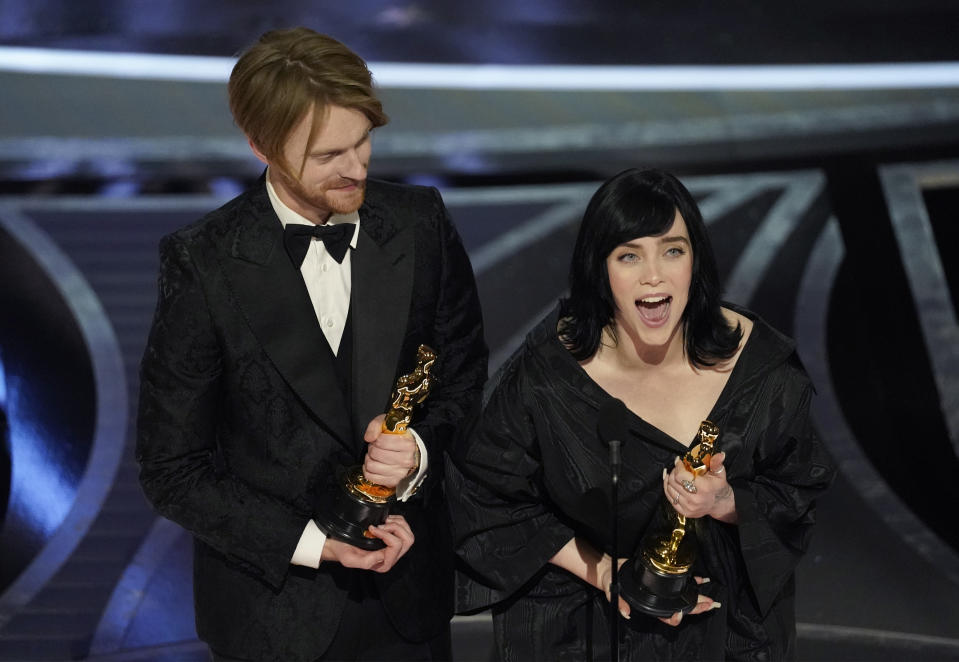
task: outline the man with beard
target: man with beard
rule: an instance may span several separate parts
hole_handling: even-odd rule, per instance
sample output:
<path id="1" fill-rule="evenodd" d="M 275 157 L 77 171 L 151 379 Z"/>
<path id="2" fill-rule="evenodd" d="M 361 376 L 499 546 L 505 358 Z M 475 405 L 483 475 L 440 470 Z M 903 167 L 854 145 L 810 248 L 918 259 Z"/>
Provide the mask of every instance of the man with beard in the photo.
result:
<path id="1" fill-rule="evenodd" d="M 473 275 L 465 251 L 436 190 L 367 180 L 372 130 L 387 123 L 365 62 L 338 41 L 304 28 L 268 32 L 238 59 L 228 85 L 232 115 L 267 171 L 250 189 L 214 212 L 162 240 L 158 306 L 142 364 L 137 456 L 144 490 L 160 514 L 184 526 L 195 537 L 194 590 L 197 630 L 216 660 L 448 660 L 452 593 L 452 562 L 442 483 L 443 450 L 458 423 L 475 402 L 486 375 L 487 354 Z M 360 464 L 367 480 L 396 490 L 397 499 L 386 522 L 368 530 L 385 548 L 365 550 L 331 536 L 317 516 L 335 492 L 338 467 Z M 420 343 L 436 350 L 432 390 L 406 434 L 383 433 L 383 416 L 396 378 L 412 370 Z"/>

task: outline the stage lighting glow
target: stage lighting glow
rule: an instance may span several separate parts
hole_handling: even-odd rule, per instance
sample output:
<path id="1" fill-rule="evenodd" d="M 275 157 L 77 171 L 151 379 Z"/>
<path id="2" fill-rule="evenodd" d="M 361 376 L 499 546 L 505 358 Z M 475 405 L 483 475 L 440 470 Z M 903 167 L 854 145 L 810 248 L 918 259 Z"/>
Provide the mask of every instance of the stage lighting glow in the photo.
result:
<path id="1" fill-rule="evenodd" d="M 377 84 L 381 88 L 506 90 L 511 89 L 536 90 L 656 91 L 713 90 L 893 89 L 959 87 L 959 62 L 903 63 L 745 66 L 735 65 L 593 66 L 418 64 L 381 62 L 369 64 Z M 235 58 L 224 57 L 119 53 L 15 47 L 0 47 L 0 71 L 32 73 L 191 81 L 226 82 Z"/>
<path id="2" fill-rule="evenodd" d="M 25 73 L 79 75 L 145 79 L 208 81 L 227 81 L 235 59 L 219 57 L 141 54 L 15 47 L 0 47 L 0 70 Z"/>
<path id="3" fill-rule="evenodd" d="M 44 537 L 51 535 L 61 523 L 73 504 L 75 493 L 69 477 L 62 474 L 64 466 L 59 457 L 50 456 L 49 445 L 43 441 L 50 434 L 42 429 L 42 424 L 26 415 L 31 409 L 28 403 L 19 402 L 16 380 L 11 378 L 4 386 L 6 393 L 5 407 L 8 419 L 9 446 L 11 455 L 11 496 L 9 506 L 11 512 L 16 511 L 22 521 L 28 523 L 30 529 Z"/>
<path id="4" fill-rule="evenodd" d="M 384 88 L 418 88 L 516 90 L 639 91 L 767 90 L 933 88 L 959 86 L 959 62 L 930 63 L 831 65 L 688 66 L 673 65 L 653 66 L 549 66 L 459 65 L 418 65 L 383 63 L 370 65 L 377 83 Z"/>
<path id="5" fill-rule="evenodd" d="M 6 380 L 2 357 L 2 348 L 0 348 L 0 409 L 4 409 L 6 405 L 7 395 Z"/>

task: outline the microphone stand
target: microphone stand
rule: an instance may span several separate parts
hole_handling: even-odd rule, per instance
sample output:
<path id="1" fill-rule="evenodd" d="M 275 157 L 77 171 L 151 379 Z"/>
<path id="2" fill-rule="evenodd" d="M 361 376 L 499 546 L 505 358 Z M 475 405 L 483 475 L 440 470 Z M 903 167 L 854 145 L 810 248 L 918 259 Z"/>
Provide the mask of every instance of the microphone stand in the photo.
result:
<path id="1" fill-rule="evenodd" d="M 610 529 L 612 548 L 609 617 L 611 656 L 612 662 L 620 662 L 620 631 L 621 627 L 619 610 L 620 588 L 618 554 L 619 547 L 618 534 L 618 485 L 621 462 L 621 446 L 628 437 L 628 429 L 627 420 L 629 412 L 623 402 L 612 397 L 601 405 L 597 422 L 597 426 L 600 439 L 608 445 L 610 466 L 610 493 L 611 497 L 610 514 Z"/>
<path id="2" fill-rule="evenodd" d="M 620 662 L 619 645 L 620 617 L 618 604 L 620 594 L 618 552 L 618 485 L 620 462 L 620 449 L 621 441 L 617 439 L 609 440 L 610 469 L 611 473 L 611 526 L 612 548 L 610 598 L 610 632 L 611 658 L 612 662 Z"/>

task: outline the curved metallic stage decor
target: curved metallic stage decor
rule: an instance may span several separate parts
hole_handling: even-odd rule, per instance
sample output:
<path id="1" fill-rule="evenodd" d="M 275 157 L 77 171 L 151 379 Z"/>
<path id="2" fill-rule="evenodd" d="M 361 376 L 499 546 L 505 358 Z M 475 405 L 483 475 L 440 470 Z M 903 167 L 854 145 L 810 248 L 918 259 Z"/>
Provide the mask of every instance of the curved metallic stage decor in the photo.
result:
<path id="1" fill-rule="evenodd" d="M 3 309 L 5 321 L 0 338 L 0 356 L 4 356 L 2 396 L 5 440 L 11 470 L 0 544 L 5 562 L 1 574 L 0 623 L 6 622 L 38 592 L 77 547 L 103 503 L 118 464 L 126 430 L 127 391 L 119 352 L 110 322 L 80 271 L 42 231 L 11 207 L 0 210 L 0 243 L 2 250 Z"/>
<path id="2" fill-rule="evenodd" d="M 913 511 L 900 494 L 902 486 L 891 484 L 872 464 L 869 447 L 896 441 L 857 439 L 833 381 L 834 366 L 843 362 L 842 351 L 829 345 L 830 315 L 843 306 L 835 291 L 845 256 L 844 238 L 829 202 L 827 175 L 821 170 L 684 177 L 703 208 L 726 286 L 725 297 L 749 306 L 797 338 L 800 354 L 818 386 L 814 421 L 844 470 L 840 490 L 851 492 L 852 502 L 826 500 L 816 549 L 802 567 L 800 600 L 801 638 L 853 646 L 870 645 L 896 631 L 900 646 L 959 647 L 955 640 L 907 628 L 915 619 L 907 600 L 887 610 L 889 622 L 880 628 L 866 619 L 847 619 L 835 625 L 822 603 L 836 572 L 844 573 L 852 589 L 871 580 L 840 568 L 843 554 L 871 555 L 870 565 L 883 561 L 878 549 L 858 551 L 849 531 L 869 527 L 882 542 L 883 555 L 897 548 L 905 564 L 892 570 L 912 577 L 913 586 L 929 585 L 927 596 L 954 593 L 959 584 L 959 557 L 952 542 L 943 540 L 930 525 L 942 513 Z M 110 386 L 98 402 L 112 403 L 99 416 L 113 414 L 113 423 L 101 425 L 100 442 L 114 449 L 92 453 L 86 474 L 98 477 L 101 500 L 119 456 L 126 419 L 120 356 L 131 385 L 152 309 L 156 238 L 220 203 L 209 196 L 157 196 L 125 200 L 74 198 L 8 200 L 0 213 L 2 223 L 59 258 L 66 282 L 90 281 L 84 305 L 74 284 L 71 315 L 100 311 L 99 333 L 117 329 L 117 345 L 101 339 L 101 373 Z M 445 198 L 461 229 L 475 267 L 488 322 L 494 369 L 518 344 L 527 330 L 564 293 L 565 273 L 577 222 L 597 181 L 570 184 L 448 189 Z M 138 528 L 99 532 L 96 526 L 88 536 L 69 521 L 59 532 L 73 531 L 72 546 L 92 544 L 91 537 L 110 549 L 122 538 L 127 557 L 101 560 L 97 580 L 102 580 L 88 625 L 89 659 L 140 650 L 179 651 L 184 655 L 201 655 L 203 646 L 193 643 L 188 536 L 171 523 L 153 518 L 144 504 L 134 504 L 135 468 L 120 466 L 112 492 L 103 502 L 102 518 L 120 506 L 144 518 Z M 932 373 L 949 376 L 956 344 L 929 347 L 929 338 L 948 338 L 956 332 L 954 318 L 924 315 L 925 307 L 904 306 L 900 313 L 916 316 L 923 331 L 918 342 L 897 347 L 896 351 L 929 356 Z M 0 639 L 0 660 L 14 635 L 16 624 L 35 612 L 30 597 L 42 603 L 57 584 L 55 579 L 43 590 L 2 596 L 7 623 Z M 916 169 L 898 164 L 879 171 L 905 177 L 959 176 L 959 162 L 943 162 Z M 885 189 L 891 213 L 915 220 L 917 191 L 902 187 Z M 920 267 L 927 267 L 937 244 L 914 245 L 930 234 L 904 232 L 900 252 L 922 256 Z M 89 561 L 81 555 L 51 561 L 40 552 L 33 565 L 61 563 L 68 574 Z M 949 292 L 947 284 L 921 281 L 910 272 L 910 284 L 922 291 Z M 122 251 L 104 251 L 100 242 L 87 239 L 105 231 Z M 90 518 L 97 499 L 80 491 Z M 944 390 L 937 397 L 948 404 L 956 393 Z M 936 568 L 937 580 L 923 574 L 924 567 Z M 952 382 L 939 376 L 933 380 L 940 389 Z M 462 627 L 485 628 L 475 617 Z M 47 627 L 59 629 L 52 615 L 46 614 Z"/>

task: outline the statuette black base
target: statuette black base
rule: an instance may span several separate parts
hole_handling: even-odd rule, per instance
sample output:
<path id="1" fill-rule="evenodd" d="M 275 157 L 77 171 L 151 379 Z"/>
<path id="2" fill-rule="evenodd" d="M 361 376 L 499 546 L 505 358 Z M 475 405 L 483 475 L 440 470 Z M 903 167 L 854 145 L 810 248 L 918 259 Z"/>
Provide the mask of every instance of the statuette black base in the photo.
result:
<path id="1" fill-rule="evenodd" d="M 636 610 L 656 617 L 668 617 L 678 612 L 688 613 L 697 603 L 699 590 L 691 572 L 680 574 L 670 574 L 664 573 L 638 559 L 633 558 L 624 563 L 619 572 L 620 594 L 629 605 L 631 610 Z"/>
<path id="2" fill-rule="evenodd" d="M 366 550 L 383 549 L 386 545 L 381 539 L 365 536 L 370 525 L 380 525 L 386 522 L 393 499 L 380 503 L 368 500 L 349 489 L 346 470 L 341 470 L 333 484 L 325 508 L 316 514 L 315 518 L 320 528 L 329 536 Z"/>

